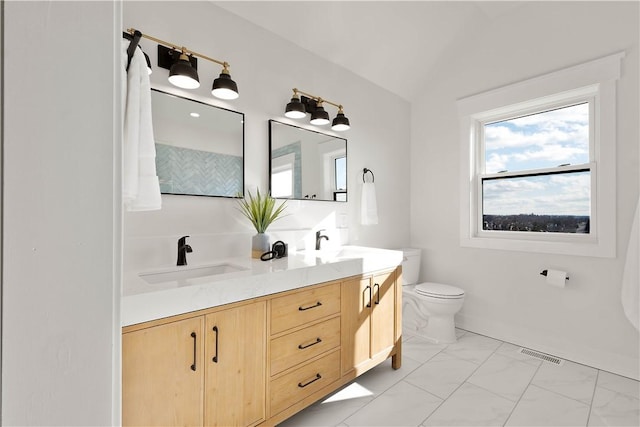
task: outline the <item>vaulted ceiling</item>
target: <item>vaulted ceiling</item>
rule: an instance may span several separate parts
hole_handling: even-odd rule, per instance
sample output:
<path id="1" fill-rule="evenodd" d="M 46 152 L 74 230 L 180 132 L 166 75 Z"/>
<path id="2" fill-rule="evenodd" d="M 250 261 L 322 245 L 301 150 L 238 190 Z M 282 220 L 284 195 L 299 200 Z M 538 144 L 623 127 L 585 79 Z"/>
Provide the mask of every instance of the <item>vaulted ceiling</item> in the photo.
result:
<path id="1" fill-rule="evenodd" d="M 409 101 L 418 96 L 431 69 L 438 61 L 445 50 L 453 48 L 469 35 L 467 29 L 490 25 L 491 20 L 514 8 L 522 6 L 525 2 L 483 1 L 214 1 L 213 3 L 331 62 L 341 66 L 391 92 Z"/>

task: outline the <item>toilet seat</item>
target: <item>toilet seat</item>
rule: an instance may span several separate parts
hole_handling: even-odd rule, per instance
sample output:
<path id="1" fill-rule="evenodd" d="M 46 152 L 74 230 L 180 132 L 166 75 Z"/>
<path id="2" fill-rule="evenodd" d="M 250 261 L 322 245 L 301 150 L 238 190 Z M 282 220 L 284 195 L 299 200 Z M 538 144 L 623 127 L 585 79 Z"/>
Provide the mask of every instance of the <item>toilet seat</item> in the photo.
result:
<path id="1" fill-rule="evenodd" d="M 433 298 L 444 299 L 460 299 L 464 297 L 464 290 L 454 286 L 443 284 L 437 283 L 427 282 L 416 285 L 415 290 L 419 295 L 425 296 Z"/>

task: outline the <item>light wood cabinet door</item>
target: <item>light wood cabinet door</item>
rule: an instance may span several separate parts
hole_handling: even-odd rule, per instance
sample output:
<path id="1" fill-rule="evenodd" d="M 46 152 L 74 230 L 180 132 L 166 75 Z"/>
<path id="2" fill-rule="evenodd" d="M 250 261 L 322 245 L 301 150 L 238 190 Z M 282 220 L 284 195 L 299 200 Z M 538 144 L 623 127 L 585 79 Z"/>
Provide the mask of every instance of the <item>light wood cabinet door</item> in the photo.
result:
<path id="1" fill-rule="evenodd" d="M 257 424 L 265 418 L 266 397 L 265 392 L 266 370 L 266 303 L 263 301 L 213 313 L 206 316 L 206 341 L 205 426 L 245 426 Z"/>
<path id="2" fill-rule="evenodd" d="M 373 276 L 372 281 L 372 287 L 373 295 L 371 321 L 371 349 L 370 356 L 373 358 L 382 353 L 387 353 L 391 351 L 395 343 L 395 314 L 396 308 L 395 293 L 395 272 L 390 272 Z"/>
<path id="3" fill-rule="evenodd" d="M 203 383 L 204 377 L 203 318 L 199 317 L 175 322 L 123 334 L 122 340 L 122 366 L 123 374 L 122 393 L 123 399 L 122 420 L 124 426 L 179 426 L 197 426 L 203 424 Z"/>
<path id="4" fill-rule="evenodd" d="M 342 375 L 356 368 L 356 376 L 366 369 L 371 359 L 382 357 L 391 353 L 396 343 L 396 310 L 400 309 L 396 302 L 396 275 L 394 271 L 378 274 L 372 277 L 350 279 L 342 283 L 342 368 Z M 363 369 L 358 369 L 362 365 Z"/>
<path id="5" fill-rule="evenodd" d="M 342 326 L 341 337 L 342 359 L 342 372 L 343 374 L 352 370 L 361 364 L 369 360 L 370 356 L 371 306 L 372 289 L 369 278 L 364 279 L 356 278 L 342 282 L 342 289 L 341 302 L 342 308 L 341 312 Z"/>

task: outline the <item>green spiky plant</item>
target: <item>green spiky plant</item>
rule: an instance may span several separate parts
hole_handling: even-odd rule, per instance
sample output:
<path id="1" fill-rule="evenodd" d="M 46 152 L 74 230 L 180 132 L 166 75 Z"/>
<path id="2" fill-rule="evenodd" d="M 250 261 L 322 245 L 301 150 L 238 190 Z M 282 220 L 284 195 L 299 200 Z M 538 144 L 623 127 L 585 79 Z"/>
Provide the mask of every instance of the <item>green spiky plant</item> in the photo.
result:
<path id="1" fill-rule="evenodd" d="M 272 222 L 279 218 L 286 207 L 284 200 L 280 205 L 276 207 L 276 200 L 269 195 L 262 196 L 259 189 L 258 188 L 255 198 L 248 189 L 248 198 L 242 198 L 238 200 L 239 208 L 240 212 L 251 221 L 258 233 L 264 233 Z"/>

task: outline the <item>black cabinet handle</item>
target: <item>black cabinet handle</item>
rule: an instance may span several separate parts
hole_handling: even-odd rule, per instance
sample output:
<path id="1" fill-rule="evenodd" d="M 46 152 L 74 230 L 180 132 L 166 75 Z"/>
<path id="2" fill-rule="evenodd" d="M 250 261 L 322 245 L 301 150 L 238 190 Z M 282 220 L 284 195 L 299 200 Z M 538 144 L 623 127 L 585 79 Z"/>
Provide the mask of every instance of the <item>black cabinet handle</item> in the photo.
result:
<path id="1" fill-rule="evenodd" d="M 365 293 L 368 288 L 369 293 L 369 297 L 368 302 L 366 305 L 367 308 L 369 308 L 371 307 L 372 295 L 372 287 L 368 285 L 365 289 Z"/>
<path id="2" fill-rule="evenodd" d="M 217 326 L 213 326 L 212 331 L 215 332 L 215 355 L 212 359 L 212 360 L 214 363 L 218 363 L 218 345 L 219 331 Z"/>
<path id="3" fill-rule="evenodd" d="M 300 306 L 299 309 L 299 311 L 303 311 L 318 307 L 322 305 L 322 304 L 319 300 L 316 304 L 311 306 L 305 307 Z"/>
<path id="4" fill-rule="evenodd" d="M 318 337 L 315 342 L 309 343 L 311 344 L 303 345 L 301 344 L 297 347 L 300 349 L 305 349 L 312 346 L 322 342 L 321 338 Z"/>
<path id="5" fill-rule="evenodd" d="M 376 286 L 378 289 L 376 293 L 376 299 L 375 303 L 377 306 L 380 302 L 380 285 L 376 283 L 374 285 L 374 290 Z"/>
<path id="6" fill-rule="evenodd" d="M 316 377 L 304 384 L 302 383 L 298 383 L 298 387 L 303 388 L 322 378 L 319 372 L 318 374 L 317 372 Z"/>
<path id="7" fill-rule="evenodd" d="M 196 371 L 196 367 L 197 347 L 197 336 L 195 332 L 193 332 L 189 335 L 193 338 L 193 363 L 190 367 L 192 371 Z"/>

